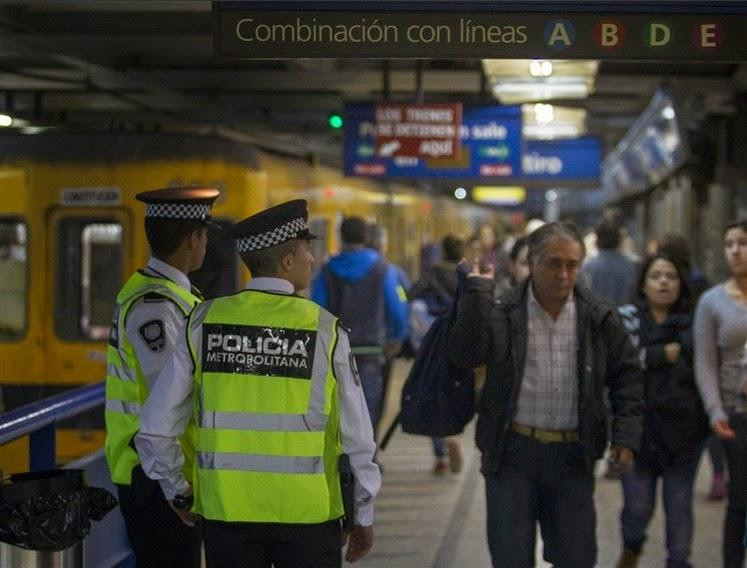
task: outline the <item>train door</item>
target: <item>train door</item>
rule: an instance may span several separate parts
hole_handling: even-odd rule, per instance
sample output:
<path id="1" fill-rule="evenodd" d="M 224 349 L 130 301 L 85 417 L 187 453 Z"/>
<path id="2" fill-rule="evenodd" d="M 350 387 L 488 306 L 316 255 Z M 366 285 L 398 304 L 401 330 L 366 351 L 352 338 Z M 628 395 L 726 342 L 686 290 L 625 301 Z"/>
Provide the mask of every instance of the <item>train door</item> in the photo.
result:
<path id="1" fill-rule="evenodd" d="M 73 385 L 103 380 L 105 375 L 106 347 L 116 296 L 131 268 L 125 265 L 132 256 L 131 245 L 131 220 L 128 212 L 121 209 L 58 208 L 51 211 L 47 222 L 48 265 L 46 290 L 50 293 L 46 304 L 52 317 L 47 322 L 47 358 L 48 382 Z"/>
<path id="2" fill-rule="evenodd" d="M 47 217 L 47 227 L 47 313 L 51 315 L 45 325 L 46 343 L 47 390 L 51 394 L 56 391 L 87 383 L 100 381 L 105 379 L 107 342 L 117 294 L 133 267 L 128 265 L 133 257 L 132 222 L 128 211 L 118 208 L 71 208 L 54 208 Z M 79 416 L 57 432 L 58 461 L 63 462 L 100 448 L 104 440 L 103 413 L 98 410 Z"/>

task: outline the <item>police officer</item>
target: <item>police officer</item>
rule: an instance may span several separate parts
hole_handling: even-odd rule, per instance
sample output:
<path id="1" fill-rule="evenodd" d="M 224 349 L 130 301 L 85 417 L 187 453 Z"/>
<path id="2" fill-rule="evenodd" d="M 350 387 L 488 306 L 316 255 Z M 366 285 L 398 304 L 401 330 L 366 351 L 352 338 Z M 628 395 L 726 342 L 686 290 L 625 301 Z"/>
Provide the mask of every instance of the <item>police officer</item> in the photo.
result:
<path id="1" fill-rule="evenodd" d="M 206 251 L 208 214 L 220 191 L 210 188 L 169 188 L 137 194 L 136 198 L 146 203 L 145 230 L 152 254 L 145 269 L 136 271 L 118 294 L 108 348 L 105 417 L 107 434 L 105 452 L 113 482 L 117 485 L 121 509 L 138 567 L 180 567 L 199 566 L 199 540 L 193 528 L 184 524 L 162 495 L 157 483 L 145 476 L 132 440 L 140 427 L 140 413 L 174 347 L 177 337 L 183 335 L 187 315 L 201 300 L 199 292 L 191 286 L 187 274 L 201 266 Z M 189 458 L 183 470 L 190 479 L 194 455 L 195 431 L 193 426 L 181 439 L 181 446 Z"/>
<path id="2" fill-rule="evenodd" d="M 310 250 L 306 201 L 297 199 L 271 208 L 247 219 L 228 230 L 242 259 L 255 277 L 242 292 L 203 303 L 190 314 L 185 336 L 181 339 L 145 407 L 136 444 L 147 474 L 160 482 L 166 496 L 189 517 L 188 509 L 203 517 L 207 567 L 329 567 L 341 565 L 341 518 L 344 513 L 338 462 L 342 453 L 348 455 L 355 478 L 355 525 L 350 534 L 346 560 L 354 562 L 367 553 L 373 542 L 373 501 L 380 486 L 380 472 L 372 460 L 375 446 L 365 399 L 350 351 L 348 333 L 328 311 L 294 293 L 309 286 L 313 259 Z M 192 487 L 180 471 L 183 458 L 178 439 L 194 410 L 198 427 L 195 481 Z"/>

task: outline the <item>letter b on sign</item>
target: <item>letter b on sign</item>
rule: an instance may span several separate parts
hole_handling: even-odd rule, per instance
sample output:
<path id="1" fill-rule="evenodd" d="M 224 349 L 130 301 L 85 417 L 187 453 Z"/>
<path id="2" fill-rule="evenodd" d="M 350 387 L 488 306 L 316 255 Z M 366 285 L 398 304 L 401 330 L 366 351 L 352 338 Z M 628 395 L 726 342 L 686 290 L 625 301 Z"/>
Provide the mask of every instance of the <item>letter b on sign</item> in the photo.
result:
<path id="1" fill-rule="evenodd" d="M 620 22 L 612 20 L 605 20 L 595 25 L 593 35 L 596 45 L 601 48 L 608 49 L 617 49 L 623 45 L 626 35 L 626 29 Z"/>

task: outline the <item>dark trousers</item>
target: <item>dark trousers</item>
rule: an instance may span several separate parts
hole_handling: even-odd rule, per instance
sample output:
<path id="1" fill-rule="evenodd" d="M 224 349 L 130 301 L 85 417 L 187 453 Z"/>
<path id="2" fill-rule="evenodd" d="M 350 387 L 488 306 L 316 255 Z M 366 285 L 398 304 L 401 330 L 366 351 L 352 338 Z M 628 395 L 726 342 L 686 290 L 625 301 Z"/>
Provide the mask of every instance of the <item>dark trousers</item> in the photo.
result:
<path id="1" fill-rule="evenodd" d="M 496 474 L 486 478 L 488 542 L 494 568 L 533 568 L 535 557 L 536 524 L 539 520 L 544 544 L 544 558 L 556 568 L 592 568 L 596 561 L 596 516 L 593 499 L 594 487 L 594 476 L 584 467 L 582 450 L 579 443 L 557 443 L 545 444 L 513 432 L 508 432 L 502 462 Z"/>
<path id="2" fill-rule="evenodd" d="M 341 550 L 342 538 L 340 520 L 317 524 L 234 523 L 204 520 L 204 538 L 207 568 L 271 568 L 339 568 L 342 561 Z"/>
<path id="3" fill-rule="evenodd" d="M 374 432 L 374 436 L 381 416 L 383 405 L 384 382 L 383 369 L 385 361 L 383 356 L 373 355 L 357 355 L 355 359 L 359 374 L 361 383 Z"/>
<path id="4" fill-rule="evenodd" d="M 725 470 L 725 452 L 722 441 L 716 435 L 711 435 L 708 439 L 707 446 L 711 461 L 713 466 L 714 474 L 723 474 Z"/>
<path id="5" fill-rule="evenodd" d="M 624 547 L 639 554 L 647 537 L 647 529 L 655 509 L 657 480 L 662 477 L 662 493 L 666 518 L 666 546 L 668 551 L 667 568 L 688 568 L 692 566 L 689 561 L 693 532 L 693 509 L 692 505 L 694 480 L 699 460 L 700 447 L 696 454 L 686 463 L 664 468 L 655 464 L 646 464 L 645 468 L 639 467 L 621 476 L 624 496 L 624 506 L 620 516 Z"/>
<path id="6" fill-rule="evenodd" d="M 745 548 L 743 544 L 746 522 L 745 518 L 747 509 L 747 413 L 740 413 L 729 415 L 729 424 L 736 434 L 735 439 L 723 441 L 724 445 L 729 473 L 728 503 L 724 527 L 723 546 L 724 568 L 742 568 L 745 556 Z"/>
<path id="7" fill-rule="evenodd" d="M 139 465 L 133 469 L 131 486 L 117 485 L 121 511 L 124 518 L 130 544 L 135 554 L 137 568 L 200 568 L 200 530 L 186 526 L 168 504 L 158 483 L 146 477 Z"/>

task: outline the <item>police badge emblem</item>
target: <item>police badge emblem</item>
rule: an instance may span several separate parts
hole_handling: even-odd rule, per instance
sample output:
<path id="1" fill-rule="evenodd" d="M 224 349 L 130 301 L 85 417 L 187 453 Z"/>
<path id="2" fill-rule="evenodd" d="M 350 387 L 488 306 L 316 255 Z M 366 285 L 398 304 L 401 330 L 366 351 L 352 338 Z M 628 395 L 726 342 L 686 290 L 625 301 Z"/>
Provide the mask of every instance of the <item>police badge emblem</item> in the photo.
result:
<path id="1" fill-rule="evenodd" d="M 165 337 L 163 324 L 163 320 L 151 320 L 142 325 L 139 329 L 140 334 L 149 349 L 154 352 L 158 352 L 162 350 L 165 345 Z"/>

